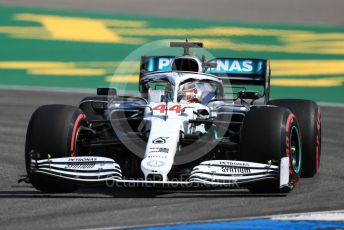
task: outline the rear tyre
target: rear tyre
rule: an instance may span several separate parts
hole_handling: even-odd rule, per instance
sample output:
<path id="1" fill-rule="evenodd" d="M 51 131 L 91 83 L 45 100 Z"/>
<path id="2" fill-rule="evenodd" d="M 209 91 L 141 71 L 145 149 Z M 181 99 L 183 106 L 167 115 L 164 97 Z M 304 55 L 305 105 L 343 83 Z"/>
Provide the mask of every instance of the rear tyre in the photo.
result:
<path id="1" fill-rule="evenodd" d="M 76 149 L 76 141 L 79 127 L 86 124 L 86 117 L 81 110 L 73 106 L 63 105 L 46 105 L 40 107 L 33 113 L 28 126 L 26 138 L 25 155 L 26 168 L 31 184 L 37 189 L 44 192 L 55 193 L 70 192 L 75 191 L 78 187 L 77 185 L 58 180 L 52 177 L 32 172 L 31 167 L 31 158 L 33 154 L 37 160 L 41 159 L 65 157 L 70 157 L 75 155 Z"/>
<path id="2" fill-rule="evenodd" d="M 256 182 L 248 186 L 248 188 L 251 192 L 260 193 L 289 192 L 297 185 L 300 176 L 302 156 L 301 147 L 302 147 L 298 123 L 296 117 L 288 109 L 275 107 L 260 107 L 256 108 L 252 108 L 246 115 L 243 121 L 241 132 L 240 144 L 241 160 L 266 164 L 270 163 L 278 165 L 283 157 L 289 157 L 289 182 L 288 187 L 281 189 L 279 187 L 279 180 L 273 179 L 266 181 Z"/>
<path id="3" fill-rule="evenodd" d="M 269 104 L 290 109 L 294 113 L 298 119 L 301 131 L 301 137 L 303 145 L 302 148 L 302 154 L 303 152 L 301 175 L 304 177 L 313 177 L 318 171 L 320 165 L 321 147 L 321 117 L 320 108 L 314 101 L 297 99 L 280 99 L 270 101 Z"/>

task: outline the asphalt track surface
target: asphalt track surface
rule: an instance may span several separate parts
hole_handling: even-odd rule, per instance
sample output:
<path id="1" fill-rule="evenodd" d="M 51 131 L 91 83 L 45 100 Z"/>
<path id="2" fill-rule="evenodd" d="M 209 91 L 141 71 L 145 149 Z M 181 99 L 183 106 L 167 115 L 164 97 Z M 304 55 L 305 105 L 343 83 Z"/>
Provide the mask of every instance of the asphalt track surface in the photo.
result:
<path id="1" fill-rule="evenodd" d="M 230 190 L 226 189 L 210 190 L 187 190 L 166 190 L 154 191 L 150 189 L 143 190 L 98 188 L 83 188 L 73 194 L 44 194 L 37 191 L 28 184 L 23 183 L 17 184 L 19 176 L 25 174 L 24 159 L 24 150 L 25 134 L 29 118 L 35 109 L 42 104 L 60 103 L 76 105 L 84 95 L 83 93 L 13 90 L 1 89 L 0 94 L 0 147 L 1 151 L 0 172 L 0 223 L 2 229 L 25 229 L 29 228 L 44 229 L 48 227 L 52 229 L 89 228 L 99 227 L 145 225 L 216 219 L 245 217 L 298 212 L 335 210 L 344 208 L 344 160 L 343 156 L 344 144 L 344 138 L 343 134 L 344 122 L 343 118 L 344 108 L 322 107 L 322 129 L 323 133 L 321 166 L 319 174 L 311 179 L 302 179 L 296 189 L 286 196 L 281 194 L 273 195 L 266 195 L 252 194 L 245 190 Z"/>
<path id="2" fill-rule="evenodd" d="M 85 93 L 75 93 L 23 90 L 0 89 L 0 151 L 1 156 L 0 167 L 0 229 L 64 229 L 136 226 L 235 218 L 312 211 L 320 211 L 344 209 L 344 160 L 343 156 L 344 146 L 344 107 L 322 107 L 322 155 L 320 172 L 316 177 L 309 179 L 302 179 L 296 189 L 287 195 L 265 195 L 251 194 L 244 190 L 173 191 L 131 190 L 119 190 L 103 188 L 83 188 L 74 193 L 53 195 L 38 192 L 28 184 L 16 184 L 19 176 L 25 174 L 24 157 L 25 134 L 28 121 L 33 111 L 39 106 L 44 104 L 59 103 L 76 105 Z M 344 2 L 337 0 L 322 1 L 318 0 L 297 1 L 265 0 L 258 1 L 250 0 L 230 1 L 230 5 L 224 1 L 192 0 L 181 6 L 182 0 L 172 1 L 175 5 L 158 4 L 137 5 L 138 0 L 116 1 L 105 0 L 95 1 L 69 1 L 33 0 L 27 1 L 11 0 L 0 2 L 15 5 L 76 9 L 100 10 L 118 12 L 131 12 L 171 16 L 200 17 L 263 22 L 327 25 L 344 25 L 344 19 L 341 15 Z M 213 13 L 206 12 L 207 7 L 211 7 Z M 218 4 L 210 5 L 211 1 Z"/>

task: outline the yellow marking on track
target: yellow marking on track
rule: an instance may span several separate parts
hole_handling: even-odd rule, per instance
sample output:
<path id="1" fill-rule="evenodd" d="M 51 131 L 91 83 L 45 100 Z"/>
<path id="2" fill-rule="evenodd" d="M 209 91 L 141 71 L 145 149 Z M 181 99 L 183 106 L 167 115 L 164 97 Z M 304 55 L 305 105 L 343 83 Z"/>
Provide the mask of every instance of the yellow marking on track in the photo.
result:
<path id="1" fill-rule="evenodd" d="M 0 61 L 0 69 L 21 69 L 40 68 L 71 68 L 75 65 L 71 62 L 58 62 L 40 61 Z"/>
<path id="2" fill-rule="evenodd" d="M 49 16 L 43 16 L 38 19 L 51 34 L 52 38 L 58 40 L 70 40 L 92 42 L 119 42 L 121 38 L 115 33 L 110 32 L 103 23 L 90 19 L 63 18 L 59 17 Z"/>
<path id="3" fill-rule="evenodd" d="M 42 29 L 43 28 L 37 27 L 32 27 L 14 26 L 0 26 L 0 33 L 4 33 L 9 34 L 13 36 L 34 36 L 32 35 L 39 36 L 48 36 L 49 34 L 49 32 Z"/>
<path id="4" fill-rule="evenodd" d="M 110 76 L 106 77 L 105 81 L 111 83 L 138 83 L 139 79 L 138 73 L 137 75 L 122 75 Z"/>
<path id="5" fill-rule="evenodd" d="M 19 20 L 39 22 L 43 25 L 42 31 L 48 31 L 50 36 L 43 36 L 42 39 L 55 40 L 62 40 L 84 42 L 111 43 L 136 44 L 142 44 L 145 40 L 141 38 L 130 38 L 132 37 L 125 38 L 108 28 L 108 25 L 112 26 L 116 25 L 119 27 L 134 27 L 147 25 L 145 22 L 137 21 L 114 20 L 94 19 L 90 18 L 55 16 L 51 15 L 27 14 L 16 14 L 15 19 Z M 16 36 L 21 35 L 13 30 L 12 33 Z M 34 36 L 30 36 L 30 38 L 34 38 Z M 36 39 L 40 38 L 38 35 Z"/>
<path id="6" fill-rule="evenodd" d="M 97 61 L 93 62 L 60 62 L 38 61 L 0 61 L 0 69 L 26 70 L 28 74 L 33 75 L 77 75 L 82 76 L 99 75 L 103 75 L 113 73 L 116 71 L 117 74 L 131 74 L 139 72 L 139 61 L 128 61 L 124 62 L 108 61 L 101 62 Z"/>
<path id="7" fill-rule="evenodd" d="M 133 44 L 137 45 L 146 43 L 148 37 L 166 37 L 173 38 L 178 37 L 193 36 L 195 40 L 199 40 L 204 42 L 206 47 L 210 49 L 223 49 L 243 51 L 287 53 L 318 54 L 344 54 L 344 33 L 336 32 L 315 32 L 307 30 L 261 28 L 230 26 L 217 27 L 187 28 L 151 28 L 147 21 L 106 19 L 97 18 L 77 17 L 40 14 L 30 14 L 22 13 L 14 15 L 14 20 L 21 21 L 37 22 L 41 24 L 40 26 L 0 26 L 0 33 L 4 33 L 16 38 L 27 39 L 51 40 L 83 42 L 106 43 Z M 256 43 L 252 37 L 266 38 L 267 41 L 276 41 L 277 44 L 270 43 L 262 44 Z M 238 36 L 246 36 L 250 38 L 251 42 L 238 42 Z"/>
<path id="8" fill-rule="evenodd" d="M 213 37 L 226 36 L 284 36 L 296 33 L 305 33 L 305 31 L 291 30 L 267 29 L 244 28 L 242 27 L 209 27 L 207 28 L 147 28 L 114 28 L 113 30 L 117 33 L 124 35 L 139 36 L 185 36 L 186 34 L 189 36 L 209 36 Z"/>
<path id="9" fill-rule="evenodd" d="M 38 69 L 34 68 L 36 69 L 30 69 L 28 70 L 28 74 L 35 75 L 58 75 L 65 76 L 63 75 L 82 76 L 101 76 L 107 73 L 106 70 L 102 69 L 89 69 L 83 68 L 85 69 L 71 68 L 57 68 L 59 69 L 50 68 Z"/>
<path id="10" fill-rule="evenodd" d="M 331 87 L 342 86 L 344 83 L 344 77 L 338 77 L 334 78 L 329 78 L 309 79 L 275 79 L 271 78 L 271 85 L 274 86 L 294 87 Z"/>
<path id="11" fill-rule="evenodd" d="M 130 20 L 126 20 L 106 19 L 89 18 L 85 17 L 61 16 L 56 15 L 40 14 L 21 13 L 19 14 L 15 14 L 14 18 L 17 20 L 26 21 L 32 21 L 41 22 L 42 18 L 49 17 L 59 18 L 64 19 L 72 19 L 70 20 L 78 19 L 82 20 L 85 19 L 102 22 L 103 23 L 110 26 L 123 27 L 127 28 L 128 27 L 134 28 L 137 27 L 143 27 L 148 25 L 148 23 L 144 21 Z"/>
<path id="12" fill-rule="evenodd" d="M 272 76 L 296 76 L 317 75 L 340 75 L 344 74 L 344 60 L 271 60 Z"/>
<path id="13" fill-rule="evenodd" d="M 76 67 L 80 67 L 82 68 L 86 67 L 91 68 L 111 68 L 113 69 L 117 67 L 121 62 L 117 61 L 84 61 L 80 62 L 73 62 Z"/>
<path id="14" fill-rule="evenodd" d="M 125 20 L 106 19 L 105 19 L 99 19 L 109 27 L 121 27 L 128 28 L 126 27 L 132 28 L 136 28 L 147 27 L 148 25 L 149 24 L 145 21 L 141 21 Z M 95 20 L 100 20 L 98 19 Z"/>

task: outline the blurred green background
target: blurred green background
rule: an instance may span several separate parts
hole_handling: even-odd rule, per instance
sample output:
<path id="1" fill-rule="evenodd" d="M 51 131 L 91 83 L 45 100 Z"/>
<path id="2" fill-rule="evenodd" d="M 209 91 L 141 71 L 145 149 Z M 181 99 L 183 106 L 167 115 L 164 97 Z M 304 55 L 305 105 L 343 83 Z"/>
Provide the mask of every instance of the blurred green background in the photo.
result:
<path id="1" fill-rule="evenodd" d="M 202 41 L 209 54 L 218 57 L 250 57 L 270 59 L 272 70 L 271 93 L 273 98 L 305 98 L 325 102 L 344 102 L 344 28 L 336 27 L 288 25 L 279 26 L 274 24 L 229 22 L 214 20 L 188 19 L 118 14 L 86 12 L 82 11 L 51 10 L 11 7 L 0 7 L 0 85 L 7 86 L 78 88 L 94 88 L 102 86 L 114 85 L 118 86 L 122 85 L 132 90 L 137 88 L 139 60 L 139 55 L 156 54 L 165 49 L 158 49 L 153 41 L 166 40 L 182 40 L 187 38 L 192 41 Z M 125 71 L 118 71 L 118 65 L 125 66 Z M 163 42 L 157 45 L 168 45 Z M 145 49 L 139 48 L 146 45 Z M 153 45 L 147 47 L 149 43 Z"/>

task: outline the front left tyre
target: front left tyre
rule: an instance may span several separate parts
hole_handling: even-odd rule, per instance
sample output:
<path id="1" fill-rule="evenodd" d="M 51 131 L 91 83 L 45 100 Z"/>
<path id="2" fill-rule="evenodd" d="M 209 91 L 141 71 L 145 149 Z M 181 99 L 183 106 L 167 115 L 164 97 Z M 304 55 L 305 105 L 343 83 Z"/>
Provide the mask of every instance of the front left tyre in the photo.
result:
<path id="1" fill-rule="evenodd" d="M 51 158 L 70 157 L 75 155 L 77 150 L 76 142 L 78 133 L 80 127 L 86 125 L 86 117 L 82 111 L 77 107 L 66 105 L 45 105 L 38 108 L 32 115 L 27 129 L 25 149 L 25 158 L 26 168 L 30 183 L 37 189 L 44 192 L 53 193 L 63 193 L 72 192 L 78 189 L 78 185 L 73 184 L 60 180 L 54 178 L 48 175 L 35 173 L 31 168 L 31 162 L 33 155 L 36 160 Z"/>

